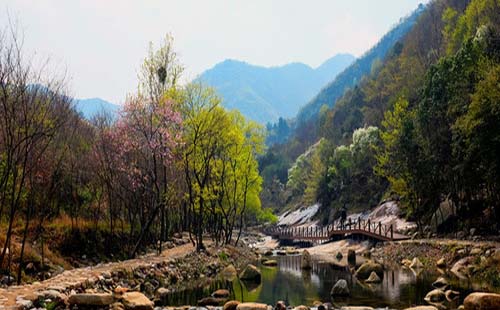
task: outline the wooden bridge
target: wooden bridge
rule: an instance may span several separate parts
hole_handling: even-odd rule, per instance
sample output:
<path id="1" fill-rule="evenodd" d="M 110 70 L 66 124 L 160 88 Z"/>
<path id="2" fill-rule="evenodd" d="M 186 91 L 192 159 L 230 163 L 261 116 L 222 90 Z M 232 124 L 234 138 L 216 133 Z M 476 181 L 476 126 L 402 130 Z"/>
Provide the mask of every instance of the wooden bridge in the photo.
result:
<path id="1" fill-rule="evenodd" d="M 348 220 L 343 223 L 339 222 L 335 222 L 327 226 L 319 227 L 320 226 L 310 227 L 274 227 L 265 230 L 265 233 L 280 240 L 307 241 L 320 243 L 330 240 L 337 236 L 343 237 L 359 235 L 382 241 L 396 241 L 409 239 L 408 236 L 400 234 L 394 232 L 393 225 L 385 225 L 380 222 L 376 223 L 371 222 L 370 219 L 366 220 L 359 219 L 356 221 Z"/>

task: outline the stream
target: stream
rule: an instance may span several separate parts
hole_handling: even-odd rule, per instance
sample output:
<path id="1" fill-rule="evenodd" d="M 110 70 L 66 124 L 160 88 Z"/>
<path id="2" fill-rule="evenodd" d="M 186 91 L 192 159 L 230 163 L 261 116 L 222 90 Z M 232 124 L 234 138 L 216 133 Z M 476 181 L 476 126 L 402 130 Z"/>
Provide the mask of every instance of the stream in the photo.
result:
<path id="1" fill-rule="evenodd" d="M 271 267 L 259 266 L 262 273 L 262 280 L 260 284 L 248 283 L 237 279 L 230 281 L 216 280 L 207 285 L 187 289 L 170 293 L 165 300 L 168 306 L 196 305 L 198 300 L 209 295 L 217 289 L 224 288 L 231 292 L 231 298 L 244 302 L 259 302 L 273 305 L 279 300 L 285 301 L 286 305 L 296 306 L 301 305 L 313 306 L 314 301 L 331 302 L 336 309 L 345 306 L 370 306 L 376 308 L 402 309 L 416 305 L 426 305 L 424 298 L 427 293 L 433 289 L 432 284 L 440 275 L 438 272 L 422 271 L 418 273 L 410 269 L 403 268 L 385 271 L 382 283 L 376 284 L 366 284 L 357 280 L 347 267 L 340 267 L 327 263 L 315 261 L 311 270 L 302 270 L 300 267 L 301 255 L 272 257 L 278 261 L 278 267 Z M 443 303 L 444 309 L 456 309 L 463 301 L 463 297 L 482 286 L 480 284 L 456 279 L 450 281 L 452 289 L 460 292 L 460 297 L 454 301 Z M 349 298 L 339 298 L 330 296 L 331 289 L 338 279 L 345 279 L 348 283 L 351 294 Z"/>

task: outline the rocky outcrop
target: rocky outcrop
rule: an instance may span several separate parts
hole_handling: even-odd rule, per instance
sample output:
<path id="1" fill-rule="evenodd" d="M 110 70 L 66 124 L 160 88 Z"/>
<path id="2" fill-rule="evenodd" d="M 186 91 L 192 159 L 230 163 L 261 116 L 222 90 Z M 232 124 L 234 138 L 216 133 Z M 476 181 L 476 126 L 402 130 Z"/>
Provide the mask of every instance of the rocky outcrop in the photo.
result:
<path id="1" fill-rule="evenodd" d="M 500 294 L 491 293 L 487 293 L 475 292 L 477 293 L 472 293 L 467 296 L 464 301 L 464 306 L 465 310 L 496 310 L 500 309 Z"/>
<path id="2" fill-rule="evenodd" d="M 302 254 L 301 261 L 301 268 L 304 269 L 311 269 L 312 267 L 312 259 L 310 253 L 306 250 L 304 250 Z"/>
<path id="3" fill-rule="evenodd" d="M 373 261 L 367 261 L 360 266 L 356 272 L 356 276 L 360 279 L 364 280 L 368 278 L 372 272 L 374 272 L 381 278 L 383 278 L 383 266 L 380 264 Z"/>
<path id="4" fill-rule="evenodd" d="M 336 282 L 336 283 L 332 288 L 330 293 L 332 297 L 333 296 L 348 296 L 350 295 L 350 291 L 348 287 L 347 281 L 343 279 L 341 279 Z"/>
<path id="5" fill-rule="evenodd" d="M 240 279 L 249 281 L 260 282 L 261 280 L 261 273 L 259 269 L 255 266 L 251 264 L 250 264 L 246 266 L 246 268 L 241 272 L 240 277 Z"/>

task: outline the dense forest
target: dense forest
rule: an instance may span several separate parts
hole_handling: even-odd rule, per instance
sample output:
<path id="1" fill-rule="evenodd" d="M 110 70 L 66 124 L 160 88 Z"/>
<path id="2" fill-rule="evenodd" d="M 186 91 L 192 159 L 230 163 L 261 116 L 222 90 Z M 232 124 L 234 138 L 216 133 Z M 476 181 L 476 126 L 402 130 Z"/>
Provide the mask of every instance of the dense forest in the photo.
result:
<path id="1" fill-rule="evenodd" d="M 399 199 L 404 209 L 406 216 L 418 222 L 421 228 L 428 221 L 444 199 L 450 199 L 456 208 L 458 220 L 449 229 L 460 229 L 486 221 L 494 225 L 481 225 L 482 229 L 495 231 L 499 229 L 500 211 L 498 191 L 500 180 L 498 153 L 499 148 L 500 60 L 500 2 L 496 0 L 436 0 L 416 11 L 415 23 L 401 38 L 394 41 L 383 59 L 373 60 L 361 77 L 339 97 L 333 92 L 341 77 L 354 69 L 349 68 L 321 92 L 322 104 L 307 105 L 298 119 L 287 123 L 298 123 L 285 134 L 290 137 L 285 143 L 274 144 L 260 160 L 260 168 L 264 179 L 263 204 L 281 209 L 321 202 L 324 220 L 331 219 L 342 205 L 346 204 L 351 211 L 365 210 L 375 206 L 384 198 Z M 268 128 L 275 131 L 283 124 Z"/>
<path id="2" fill-rule="evenodd" d="M 264 129 L 255 123 L 245 120 L 239 112 L 227 112 L 220 104 L 220 99 L 213 90 L 196 83 L 181 86 L 178 82 L 183 71 L 169 35 L 156 50 L 152 45 L 139 71 L 138 92 L 129 95 L 117 119 L 101 113 L 89 121 L 75 111 L 74 101 L 67 93 L 66 80 L 57 74 L 51 74 L 50 62 L 40 68 L 25 55 L 16 29 L 9 28 L 4 31 L 0 39 L 0 211 L 1 232 L 0 270 L 17 269 L 17 282 L 21 281 L 26 253 L 36 247 L 43 254 L 51 255 L 46 243 L 61 243 L 56 247 L 69 255 L 103 255 L 134 256 L 150 245 L 161 251 L 163 242 L 177 232 L 188 231 L 192 242 L 200 250 L 204 249 L 203 236 L 209 236 L 218 244 L 239 243 L 241 228 L 235 236 L 233 231 L 246 225 L 275 220 L 272 212 L 261 209 L 259 197 L 262 180 L 258 172 L 257 156 L 264 152 Z"/>

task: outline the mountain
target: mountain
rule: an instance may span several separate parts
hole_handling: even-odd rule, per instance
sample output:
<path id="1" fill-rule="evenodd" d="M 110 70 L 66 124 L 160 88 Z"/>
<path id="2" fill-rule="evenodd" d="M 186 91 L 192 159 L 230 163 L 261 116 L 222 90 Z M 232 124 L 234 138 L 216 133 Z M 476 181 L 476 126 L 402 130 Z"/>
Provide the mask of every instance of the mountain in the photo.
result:
<path id="1" fill-rule="evenodd" d="M 335 104 L 336 100 L 344 94 L 345 90 L 356 85 L 360 81 L 362 77 L 371 73 L 372 69 L 376 69 L 376 64 L 380 64 L 384 59 L 389 51 L 411 30 L 421 14 L 425 9 L 425 5 L 420 5 L 411 15 L 401 19 L 399 23 L 394 27 L 373 47 L 362 56 L 354 62 L 327 85 L 317 94 L 306 105 L 301 108 L 297 116 L 298 123 L 302 123 L 312 118 L 314 119 L 320 111 L 321 106 L 326 105 L 331 108 Z"/>
<path id="2" fill-rule="evenodd" d="M 245 116 L 261 123 L 274 122 L 280 118 L 289 118 L 295 116 L 301 106 L 312 98 L 325 84 L 333 79 L 356 59 L 351 54 L 338 54 L 326 61 L 321 65 L 314 69 L 307 65 L 300 63 L 292 63 L 277 67 L 265 67 L 252 65 L 241 61 L 233 60 L 226 60 L 216 65 L 203 73 L 196 79 L 215 88 L 223 98 L 223 105 L 229 109 L 238 109 Z"/>
<path id="3" fill-rule="evenodd" d="M 120 109 L 119 105 L 109 102 L 99 98 L 90 98 L 88 99 L 75 99 L 75 106 L 76 110 L 82 114 L 86 119 L 90 119 L 97 115 L 97 114 L 102 112 L 110 114 L 114 118 L 115 118 Z"/>

